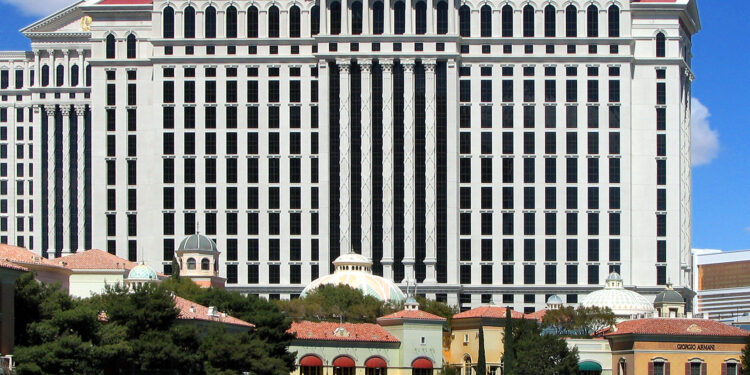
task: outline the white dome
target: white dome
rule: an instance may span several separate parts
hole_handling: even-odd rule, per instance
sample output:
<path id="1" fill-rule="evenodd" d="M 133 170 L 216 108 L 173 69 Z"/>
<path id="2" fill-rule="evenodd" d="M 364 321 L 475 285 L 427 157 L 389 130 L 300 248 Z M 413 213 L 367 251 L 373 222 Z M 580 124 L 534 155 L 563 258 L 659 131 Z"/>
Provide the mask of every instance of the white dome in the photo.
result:
<path id="1" fill-rule="evenodd" d="M 334 261 L 335 269 L 334 274 L 328 275 L 315 280 L 304 289 L 301 295 L 303 297 L 307 295 L 316 289 L 324 285 L 346 285 L 354 289 L 360 290 L 364 295 L 371 296 L 381 301 L 391 302 L 397 304 L 403 303 L 406 299 L 405 295 L 395 283 L 380 276 L 373 275 L 371 269 L 372 261 L 362 255 L 351 253 L 340 256 Z"/>
<path id="2" fill-rule="evenodd" d="M 645 297 L 636 292 L 628 290 L 623 287 L 623 281 L 619 274 L 613 272 L 607 279 L 605 288 L 588 294 L 582 301 L 581 305 L 585 307 L 607 307 L 611 309 L 618 318 L 628 318 L 638 315 L 652 315 L 654 311 L 653 304 Z"/>

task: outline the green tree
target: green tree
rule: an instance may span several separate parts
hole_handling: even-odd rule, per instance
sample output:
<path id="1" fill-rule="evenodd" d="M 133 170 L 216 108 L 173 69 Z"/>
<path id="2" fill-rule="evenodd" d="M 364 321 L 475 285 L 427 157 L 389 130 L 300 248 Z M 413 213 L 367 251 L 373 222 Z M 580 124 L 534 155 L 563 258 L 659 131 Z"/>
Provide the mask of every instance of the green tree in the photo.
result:
<path id="1" fill-rule="evenodd" d="M 746 373 L 750 374 L 750 337 L 748 337 L 747 340 L 747 344 L 745 348 L 743 349 L 742 354 L 742 364 L 743 372 L 741 373 Z"/>
<path id="2" fill-rule="evenodd" d="M 486 361 L 485 344 L 484 330 L 482 325 L 480 321 L 479 333 L 479 337 L 478 341 L 479 349 L 476 371 L 476 375 L 486 375 L 487 371 Z"/>
<path id="3" fill-rule="evenodd" d="M 527 321 L 521 321 L 514 330 L 515 346 L 515 361 L 514 375 L 576 375 L 578 360 L 578 354 L 576 349 L 571 350 L 563 338 L 552 335 L 541 334 L 540 327 L 535 322 Z"/>
<path id="4" fill-rule="evenodd" d="M 444 327 L 449 330 L 453 315 L 457 314 L 459 310 L 456 305 L 451 306 L 443 302 L 432 300 L 422 297 L 417 296 L 416 298 L 418 303 L 420 304 L 420 310 L 445 318 L 446 322 Z"/>
<path id="5" fill-rule="evenodd" d="M 567 306 L 557 310 L 551 310 L 546 313 L 542 320 L 542 326 L 546 331 L 551 332 L 559 336 L 589 337 L 593 334 L 605 328 L 613 326 L 616 322 L 616 317 L 612 311 L 608 308 L 580 306 L 576 309 Z"/>
<path id="6" fill-rule="evenodd" d="M 277 305 L 290 317 L 295 320 L 324 321 L 337 321 L 341 320 L 358 323 L 375 323 L 377 318 L 399 310 L 402 306 L 395 306 L 364 294 L 360 291 L 344 285 L 339 286 L 325 285 L 318 288 L 304 298 L 290 301 L 278 301 Z"/>
<path id="7" fill-rule="evenodd" d="M 516 375 L 516 356 L 515 341 L 512 316 L 510 307 L 506 307 L 506 311 L 505 324 L 503 341 L 504 347 L 504 351 L 502 359 L 503 365 L 503 374 L 508 375 Z"/>

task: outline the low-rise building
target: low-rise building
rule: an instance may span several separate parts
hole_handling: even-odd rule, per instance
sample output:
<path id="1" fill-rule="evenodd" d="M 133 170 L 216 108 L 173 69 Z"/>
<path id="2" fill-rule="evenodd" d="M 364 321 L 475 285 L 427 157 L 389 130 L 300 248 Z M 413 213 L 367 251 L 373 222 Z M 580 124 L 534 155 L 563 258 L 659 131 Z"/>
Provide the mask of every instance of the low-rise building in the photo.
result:
<path id="1" fill-rule="evenodd" d="M 69 278 L 72 273 L 71 270 L 24 248 L 4 244 L 0 244 L 0 260 L 8 262 L 25 268 L 34 273 L 37 280 L 48 284 L 59 284 L 63 290 L 69 291 Z"/>
<path id="2" fill-rule="evenodd" d="M 106 286 L 123 285 L 131 269 L 137 266 L 137 264 L 104 251 L 95 249 L 85 251 L 76 253 L 52 260 L 56 264 L 72 271 L 69 277 L 69 294 L 76 297 L 85 298 L 104 292 Z"/>

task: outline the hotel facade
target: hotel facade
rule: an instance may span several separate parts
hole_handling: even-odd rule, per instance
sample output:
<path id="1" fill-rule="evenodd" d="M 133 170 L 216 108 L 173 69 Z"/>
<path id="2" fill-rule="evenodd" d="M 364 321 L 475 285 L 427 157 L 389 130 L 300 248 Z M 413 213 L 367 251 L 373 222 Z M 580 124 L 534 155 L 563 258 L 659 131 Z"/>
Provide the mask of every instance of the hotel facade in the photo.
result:
<path id="1" fill-rule="evenodd" d="M 31 51 L 0 53 L 0 240 L 51 258 L 95 247 L 170 274 L 175 250 L 183 236 L 199 232 L 215 240 L 221 252 L 220 273 L 229 288 L 274 298 L 292 298 L 314 279 L 332 272 L 331 261 L 353 250 L 373 260 L 373 272 L 401 284 L 416 279 L 420 293 L 467 308 L 492 301 L 526 312 L 542 308 L 548 294 L 564 295 L 568 304 L 600 286 L 611 271 L 620 272 L 626 285 L 652 297 L 670 280 L 676 287 L 691 288 L 690 158 L 691 36 L 700 29 L 696 0 L 624 1 L 357 1 L 83 0 L 20 31 L 31 40 Z"/>

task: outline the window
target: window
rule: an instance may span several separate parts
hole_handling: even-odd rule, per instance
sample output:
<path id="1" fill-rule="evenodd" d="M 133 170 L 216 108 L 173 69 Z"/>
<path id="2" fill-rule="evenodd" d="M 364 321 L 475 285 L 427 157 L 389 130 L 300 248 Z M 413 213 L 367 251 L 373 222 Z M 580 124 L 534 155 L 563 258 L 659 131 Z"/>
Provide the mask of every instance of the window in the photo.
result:
<path id="1" fill-rule="evenodd" d="M 290 8 L 289 14 L 289 34 L 291 38 L 299 38 L 301 35 L 301 15 L 300 8 L 295 5 Z"/>
<path id="2" fill-rule="evenodd" d="M 598 27 L 599 29 L 598 20 L 598 8 L 594 5 L 590 5 L 587 9 L 587 36 L 591 38 L 594 37 L 598 37 Z"/>
<path id="3" fill-rule="evenodd" d="M 566 37 L 577 37 L 577 20 L 578 14 L 577 8 L 573 5 L 569 5 L 566 9 Z"/>
<path id="4" fill-rule="evenodd" d="M 666 55 L 666 39 L 665 34 L 664 34 L 660 32 L 656 36 L 656 57 L 665 57 Z"/>
<path id="5" fill-rule="evenodd" d="M 416 34 L 421 35 L 426 34 L 427 30 L 427 6 L 424 1 L 420 1 L 415 4 L 416 16 L 415 30 Z"/>
<path id="6" fill-rule="evenodd" d="M 127 43 L 127 58 L 130 59 L 135 59 L 136 57 L 136 38 L 134 34 L 130 34 L 127 38 L 126 45 Z"/>
<path id="7" fill-rule="evenodd" d="M 530 5 L 526 5 L 523 10 L 523 37 L 534 37 L 534 8 Z"/>
<path id="8" fill-rule="evenodd" d="M 545 28 L 545 37 L 556 37 L 556 8 L 551 4 L 545 7 L 545 24 L 544 22 Z"/>
<path id="9" fill-rule="evenodd" d="M 234 6 L 230 6 L 225 10 L 226 16 L 226 38 L 237 38 L 238 32 L 238 14 L 237 10 Z"/>
<path id="10" fill-rule="evenodd" d="M 333 2 L 329 4 L 330 12 L 330 33 L 333 35 L 337 35 L 341 33 L 341 11 L 342 11 L 340 2 Z"/>
<path id="11" fill-rule="evenodd" d="M 196 27 L 195 20 L 195 10 L 192 6 L 188 6 L 183 12 L 184 37 L 190 39 L 195 38 L 195 31 Z"/>
<path id="12" fill-rule="evenodd" d="M 437 34 L 443 35 L 448 33 L 448 3 L 445 1 L 440 1 L 437 5 Z"/>
<path id="13" fill-rule="evenodd" d="M 216 27 L 217 23 L 216 16 L 216 10 L 213 6 L 209 6 L 204 12 L 205 24 L 205 38 L 216 38 Z"/>
<path id="14" fill-rule="evenodd" d="M 106 38 L 106 58 L 109 59 L 114 59 L 116 54 L 115 47 L 116 47 L 115 42 L 115 36 L 111 34 L 109 34 Z"/>
<path id="15" fill-rule="evenodd" d="M 357 1 L 351 3 L 351 33 L 354 35 L 358 35 L 362 33 L 363 9 L 362 2 Z"/>
<path id="16" fill-rule="evenodd" d="M 620 35 L 620 9 L 615 5 L 611 5 L 608 9 L 608 35 L 610 38 L 619 37 Z"/>
<path id="17" fill-rule="evenodd" d="M 460 36 L 465 37 L 471 37 L 471 31 L 470 8 L 466 5 L 462 5 L 459 10 L 459 24 Z"/>
<path id="18" fill-rule="evenodd" d="M 164 9 L 162 22 L 163 24 L 163 37 L 166 39 L 170 39 L 174 38 L 174 30 L 175 24 L 174 13 L 174 9 L 169 6 Z"/>
<path id="19" fill-rule="evenodd" d="M 248 38 L 256 38 L 259 36 L 258 17 L 258 7 L 252 6 L 247 10 L 248 34 Z"/>
<path id="20" fill-rule="evenodd" d="M 599 283 L 599 266 L 597 265 L 589 265 L 588 268 L 588 284 L 591 285 L 598 285 Z"/>
<path id="21" fill-rule="evenodd" d="M 481 37 L 490 37 L 492 34 L 492 8 L 488 5 L 484 5 L 481 9 Z"/>
<path id="22" fill-rule="evenodd" d="M 279 38 L 280 34 L 279 8 L 274 5 L 268 10 L 268 36 L 271 38 Z"/>
<path id="23" fill-rule="evenodd" d="M 513 10 L 511 6 L 506 4 L 502 9 L 501 17 L 502 29 L 502 37 L 513 37 Z"/>
<path id="24" fill-rule="evenodd" d="M 667 280 L 666 279 L 666 266 L 662 265 L 657 265 L 656 268 L 657 273 L 656 277 L 657 281 L 657 285 L 666 285 Z M 700 374 L 700 372 L 696 373 L 691 368 L 691 374 Z"/>

